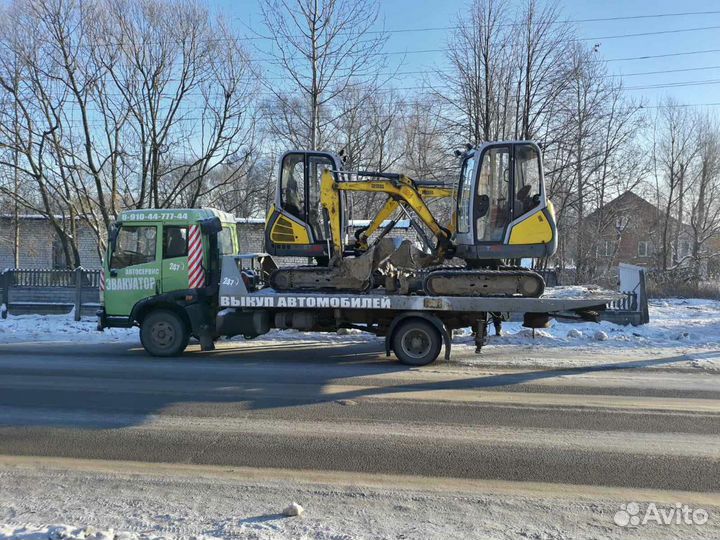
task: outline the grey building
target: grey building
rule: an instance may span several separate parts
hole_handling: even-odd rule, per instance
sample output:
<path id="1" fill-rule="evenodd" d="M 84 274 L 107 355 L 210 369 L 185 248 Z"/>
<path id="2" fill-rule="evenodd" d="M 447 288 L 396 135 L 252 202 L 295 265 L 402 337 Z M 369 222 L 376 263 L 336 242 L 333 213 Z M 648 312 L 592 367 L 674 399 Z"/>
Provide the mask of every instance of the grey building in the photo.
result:
<path id="1" fill-rule="evenodd" d="M 61 243 L 47 218 L 40 215 L 21 215 L 20 220 L 20 255 L 19 268 L 38 268 L 47 269 L 67 267 Z M 264 230 L 265 220 L 261 218 L 237 218 L 237 226 L 241 252 L 264 252 Z M 79 243 L 81 264 L 86 269 L 100 268 L 101 264 L 96 237 L 91 229 L 86 226 L 81 226 Z M 11 216 L 0 216 L 0 269 L 15 267 L 13 254 L 14 234 L 14 224 Z M 390 235 L 414 239 L 415 236 L 407 220 L 401 220 Z M 353 222 L 354 228 L 366 225 L 370 222 L 357 220 Z M 297 264 L 299 261 L 283 261 L 287 264 Z"/>
<path id="2" fill-rule="evenodd" d="M 41 215 L 26 214 L 19 217 L 19 268 L 41 268 L 46 269 L 67 267 L 62 245 L 55 231 L 47 218 Z M 12 216 L 2 215 L 0 219 L 0 269 L 15 267 L 14 252 L 15 224 Z M 81 226 L 79 232 L 79 247 L 82 266 L 89 269 L 100 267 L 100 259 L 95 235 L 87 226 Z"/>

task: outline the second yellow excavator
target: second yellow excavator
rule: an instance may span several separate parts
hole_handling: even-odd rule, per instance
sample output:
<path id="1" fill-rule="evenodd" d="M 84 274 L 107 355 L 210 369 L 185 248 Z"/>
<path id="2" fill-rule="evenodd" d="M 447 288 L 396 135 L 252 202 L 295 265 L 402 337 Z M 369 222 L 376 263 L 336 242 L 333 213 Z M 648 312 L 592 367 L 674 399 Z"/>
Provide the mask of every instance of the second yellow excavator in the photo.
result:
<path id="1" fill-rule="evenodd" d="M 461 164 L 459 179 L 450 185 L 418 181 L 402 174 L 344 171 L 340 157 L 332 153 L 296 151 L 287 153 L 282 157 L 275 201 L 266 218 L 266 250 L 273 255 L 315 258 L 317 265 L 286 267 L 277 269 L 270 280 L 277 290 L 341 290 L 362 291 L 384 286 L 387 293 L 428 294 L 443 296 L 540 296 L 544 290 L 543 278 L 533 271 L 508 265 L 511 260 L 551 256 L 556 250 L 557 234 L 553 209 L 546 196 L 540 148 L 531 141 L 489 142 L 460 154 Z M 357 231 L 351 242 L 347 233 L 346 195 L 351 192 L 380 193 L 386 196 L 385 202 L 366 227 Z M 409 218 L 423 245 L 420 249 L 407 239 L 399 245 L 386 235 L 402 216 Z M 434 216 L 427 203 L 430 199 L 450 197 L 455 211 L 444 225 Z"/>

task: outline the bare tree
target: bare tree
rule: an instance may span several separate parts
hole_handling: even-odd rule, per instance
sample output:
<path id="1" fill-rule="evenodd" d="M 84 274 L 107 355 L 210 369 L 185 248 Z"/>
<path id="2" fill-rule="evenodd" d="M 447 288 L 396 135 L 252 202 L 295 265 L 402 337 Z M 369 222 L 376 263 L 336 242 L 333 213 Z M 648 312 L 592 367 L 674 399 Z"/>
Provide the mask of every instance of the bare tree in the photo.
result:
<path id="1" fill-rule="evenodd" d="M 597 227 L 605 228 L 610 225 L 604 212 L 604 206 L 609 200 L 608 196 L 617 197 L 621 191 L 634 188 L 623 179 L 631 170 L 621 159 L 628 157 L 624 149 L 632 145 L 640 126 L 639 104 L 626 100 L 623 95 L 622 83 L 608 76 L 606 66 L 595 58 L 595 49 L 576 44 L 573 48 L 573 67 L 567 82 L 568 91 L 562 105 L 557 108 L 556 123 L 551 127 L 558 135 L 561 130 L 564 134 L 556 144 L 564 148 L 561 153 L 568 162 L 563 175 L 557 175 L 555 188 L 559 180 L 562 184 L 558 208 L 559 214 L 567 218 L 568 211 L 574 218 L 572 225 L 566 228 L 565 234 L 571 236 L 574 243 L 576 282 L 581 283 L 597 274 L 602 268 L 597 259 Z M 584 219 L 591 213 L 595 213 L 595 217 L 589 229 Z M 613 251 L 618 251 L 619 237 L 614 244 Z M 631 181 L 639 182 L 639 176 L 630 176 Z"/>
<path id="2" fill-rule="evenodd" d="M 235 167 L 225 169 L 229 181 L 246 167 L 253 148 L 254 123 L 250 107 L 255 86 L 248 56 L 238 41 L 222 23 L 213 24 L 205 7 L 193 1 L 153 2 L 146 0 L 108 0 L 97 8 L 106 12 L 94 35 L 97 62 L 104 67 L 119 99 L 118 104 L 128 113 L 130 131 L 128 136 L 138 150 L 132 157 L 138 161 L 140 174 L 137 195 L 131 194 L 133 206 L 167 207 L 182 202 L 193 207 L 209 193 L 203 178 L 216 168 L 232 163 Z"/>
<path id="3" fill-rule="evenodd" d="M 696 178 L 690 187 L 688 195 L 691 208 L 689 221 L 692 232 L 692 244 L 691 253 L 693 268 L 693 278 L 696 283 L 704 276 L 704 267 L 711 258 L 719 257 L 719 253 L 714 253 L 710 244 L 711 239 L 720 235 L 720 130 L 717 124 L 717 118 L 706 113 L 698 116 L 698 161 Z"/>
<path id="4" fill-rule="evenodd" d="M 71 264 L 79 264 L 78 236 L 77 231 L 79 215 L 78 185 L 86 179 L 76 168 L 73 159 L 74 153 L 67 148 L 76 143 L 71 136 L 71 118 L 75 110 L 71 82 L 64 77 L 63 68 L 69 61 L 65 30 L 70 24 L 73 6 L 65 3 L 28 2 L 9 6 L 5 14 L 6 25 L 2 37 L 2 47 L 12 53 L 0 57 L 0 88 L 3 93 L 3 101 L 11 106 L 0 113 L 0 146 L 8 150 L 13 158 L 0 157 L 0 164 L 17 172 L 22 181 L 34 183 L 33 189 L 20 191 L 3 187 L 4 192 L 15 199 L 21 207 L 46 216 L 62 245 L 66 261 Z M 46 17 L 45 9 L 53 9 L 53 17 Z M 62 141 L 68 141 L 71 145 L 63 145 Z"/>
<path id="5" fill-rule="evenodd" d="M 688 110 L 671 99 L 667 99 L 658 112 L 655 124 L 656 128 L 654 133 L 652 154 L 655 179 L 655 186 L 657 205 L 664 210 L 658 217 L 661 222 L 659 260 L 660 269 L 666 270 L 677 261 L 677 242 L 685 217 L 685 195 L 689 185 L 688 175 L 698 149 L 696 143 L 693 123 Z"/>
<path id="6" fill-rule="evenodd" d="M 57 233 L 69 265 L 79 265 L 78 235 L 80 226 L 94 230 L 101 253 L 107 228 L 121 209 L 131 207 L 184 205 L 193 207 L 210 197 L 213 191 L 245 174 L 254 155 L 255 124 L 252 107 L 256 83 L 247 54 L 222 22 L 213 22 L 204 6 L 191 0 L 150 1 L 146 0 L 28 0 L 7 5 L 0 45 L 12 54 L 0 54 L 0 101 L 5 105 L 0 113 L 0 165 L 17 172 L 21 182 L 33 182 L 35 189 L 27 191 L 4 185 L 1 190 L 23 207 L 46 216 Z"/>
<path id="7" fill-rule="evenodd" d="M 328 138 L 325 132 L 331 127 L 336 118 L 347 112 L 334 106 L 340 95 L 354 87 L 367 85 L 377 79 L 383 59 L 381 51 L 386 39 L 383 33 L 372 31 L 380 13 L 377 0 L 264 0 L 260 3 L 264 22 L 273 45 L 270 56 L 285 79 L 280 85 L 268 77 L 266 86 L 274 98 L 266 105 L 265 117 L 275 135 L 298 147 L 312 149 L 321 149 Z"/>
<path id="8" fill-rule="evenodd" d="M 333 124 L 335 143 L 342 154 L 347 170 L 371 170 L 383 172 L 402 166 L 402 162 L 406 149 L 404 145 L 406 103 L 399 98 L 396 91 L 372 86 L 362 87 L 358 86 L 349 89 L 338 97 L 337 108 L 345 112 L 338 116 Z M 384 202 L 385 196 L 378 193 L 347 193 L 350 200 L 354 218 L 366 218 L 372 216 Z"/>
<path id="9" fill-rule="evenodd" d="M 556 1 L 545 3 L 542 8 L 538 6 L 537 0 L 528 0 L 525 8 L 521 14 L 519 28 L 514 31 L 517 41 L 515 47 L 517 57 L 516 62 L 518 74 L 516 78 L 517 92 L 517 113 L 515 127 L 515 139 L 540 139 L 542 126 L 549 120 L 556 102 L 567 87 L 570 71 L 578 67 L 571 63 L 575 33 L 574 28 L 560 19 L 560 12 Z"/>
<path id="10" fill-rule="evenodd" d="M 513 74 L 513 58 L 514 32 L 507 29 L 509 4 L 506 0 L 474 0 L 468 10 L 464 10 L 457 16 L 456 29 L 450 37 L 447 56 L 450 64 L 452 76 L 442 78 L 442 83 L 435 93 L 437 98 L 449 105 L 451 127 L 458 140 L 476 144 L 483 141 L 503 139 L 507 136 L 508 114 L 513 115 L 513 102 L 511 94 L 514 89 L 510 81 Z"/>

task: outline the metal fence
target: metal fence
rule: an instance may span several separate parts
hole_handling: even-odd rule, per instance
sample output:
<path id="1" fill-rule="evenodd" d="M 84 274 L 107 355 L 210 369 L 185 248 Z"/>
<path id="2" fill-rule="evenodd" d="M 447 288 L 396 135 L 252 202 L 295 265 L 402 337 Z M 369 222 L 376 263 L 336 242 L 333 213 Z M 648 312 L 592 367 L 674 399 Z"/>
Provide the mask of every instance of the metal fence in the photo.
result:
<path id="1" fill-rule="evenodd" d="M 623 292 L 624 296 L 608 304 L 607 308 L 608 310 L 623 311 L 631 311 L 633 312 L 638 311 L 638 297 L 637 293 L 633 292 Z"/>
<path id="2" fill-rule="evenodd" d="M 75 320 L 79 320 L 83 312 L 93 312 L 100 306 L 99 299 L 100 270 L 88 270 L 81 267 L 74 270 L 21 269 L 7 269 L 0 273 L 0 300 L 2 304 L 1 313 L 2 318 L 7 318 L 8 313 L 18 314 L 27 313 L 64 313 L 73 310 Z"/>

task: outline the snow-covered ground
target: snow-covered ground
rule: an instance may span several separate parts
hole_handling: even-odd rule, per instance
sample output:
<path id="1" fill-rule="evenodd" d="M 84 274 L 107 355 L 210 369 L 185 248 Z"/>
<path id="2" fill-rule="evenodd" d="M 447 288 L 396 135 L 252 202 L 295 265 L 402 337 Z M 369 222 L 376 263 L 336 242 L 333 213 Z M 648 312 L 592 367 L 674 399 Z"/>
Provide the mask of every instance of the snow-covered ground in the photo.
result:
<path id="1" fill-rule="evenodd" d="M 225 539 L 280 540 L 368 540 L 373 539 L 444 540 L 450 538 L 497 540 L 515 539 L 560 540 L 580 538 L 600 540 L 618 539 L 689 540 L 719 538 L 718 506 L 707 495 L 696 501 L 694 494 L 626 490 L 485 481 L 466 483 L 460 480 L 441 485 L 419 479 L 406 486 L 402 477 L 371 485 L 352 485 L 343 480 L 337 483 L 244 479 L 240 473 L 219 474 L 192 469 L 176 474 L 171 470 L 146 474 L 140 471 L 113 472 L 37 467 L 0 468 L 0 481 L 9 487 L 0 491 L 0 540 L 196 540 Z M 675 500 L 707 511 L 711 517 L 704 525 L 658 525 L 652 522 L 641 526 L 621 527 L 613 519 L 623 503 L 633 501 L 643 506 L 652 501 L 660 508 L 673 507 Z M 301 517 L 286 517 L 282 511 L 293 500 L 306 508 Z"/>
<path id="2" fill-rule="evenodd" d="M 502 336 L 494 336 L 492 328 L 486 352 L 503 352 L 506 348 L 515 350 L 510 362 L 527 365 L 527 358 L 521 352 L 537 354 L 562 348 L 564 354 L 555 358 L 563 365 L 576 365 L 575 361 L 562 363 L 566 354 L 574 351 L 586 353 L 641 354 L 697 354 L 696 367 L 720 368 L 720 300 L 665 299 L 650 301 L 650 323 L 642 326 L 623 326 L 604 321 L 599 324 L 551 321 L 551 328 L 533 331 L 523 327 L 521 322 L 504 322 Z M 89 343 L 118 342 L 138 343 L 138 329 L 107 329 L 103 332 L 97 332 L 95 318 L 85 318 L 77 323 L 68 315 L 11 315 L 5 320 L 0 320 L 0 342 L 8 343 L 46 341 Z M 350 343 L 376 341 L 377 337 L 351 330 L 340 334 L 287 331 L 275 331 L 248 342 L 241 338 L 233 339 L 239 345 L 261 346 L 267 343 L 294 341 L 328 343 Z M 474 349 L 470 329 L 454 336 L 454 355 L 470 355 Z M 478 361 L 486 362 L 487 358 L 478 357 Z"/>
<path id="3" fill-rule="evenodd" d="M 707 348 L 720 346 L 720 301 L 689 299 L 667 299 L 649 301 L 650 323 L 634 327 L 618 325 L 605 321 L 599 323 L 580 323 L 553 321 L 551 328 L 535 331 L 534 337 L 531 329 L 523 328 L 521 322 L 511 322 L 503 324 L 504 336 L 490 341 L 491 344 L 517 344 L 537 342 L 551 345 L 555 347 L 579 347 L 622 348 L 667 347 L 674 348 L 679 346 Z"/>
<path id="4" fill-rule="evenodd" d="M 93 317 L 85 317 L 80 321 L 75 321 L 72 314 L 66 315 L 8 315 L 7 319 L 0 319 L 0 343 L 35 342 L 63 342 L 96 343 L 125 341 L 134 343 L 138 341 L 138 329 L 123 329 L 119 328 L 107 329 L 103 332 L 97 331 L 97 319 Z"/>

